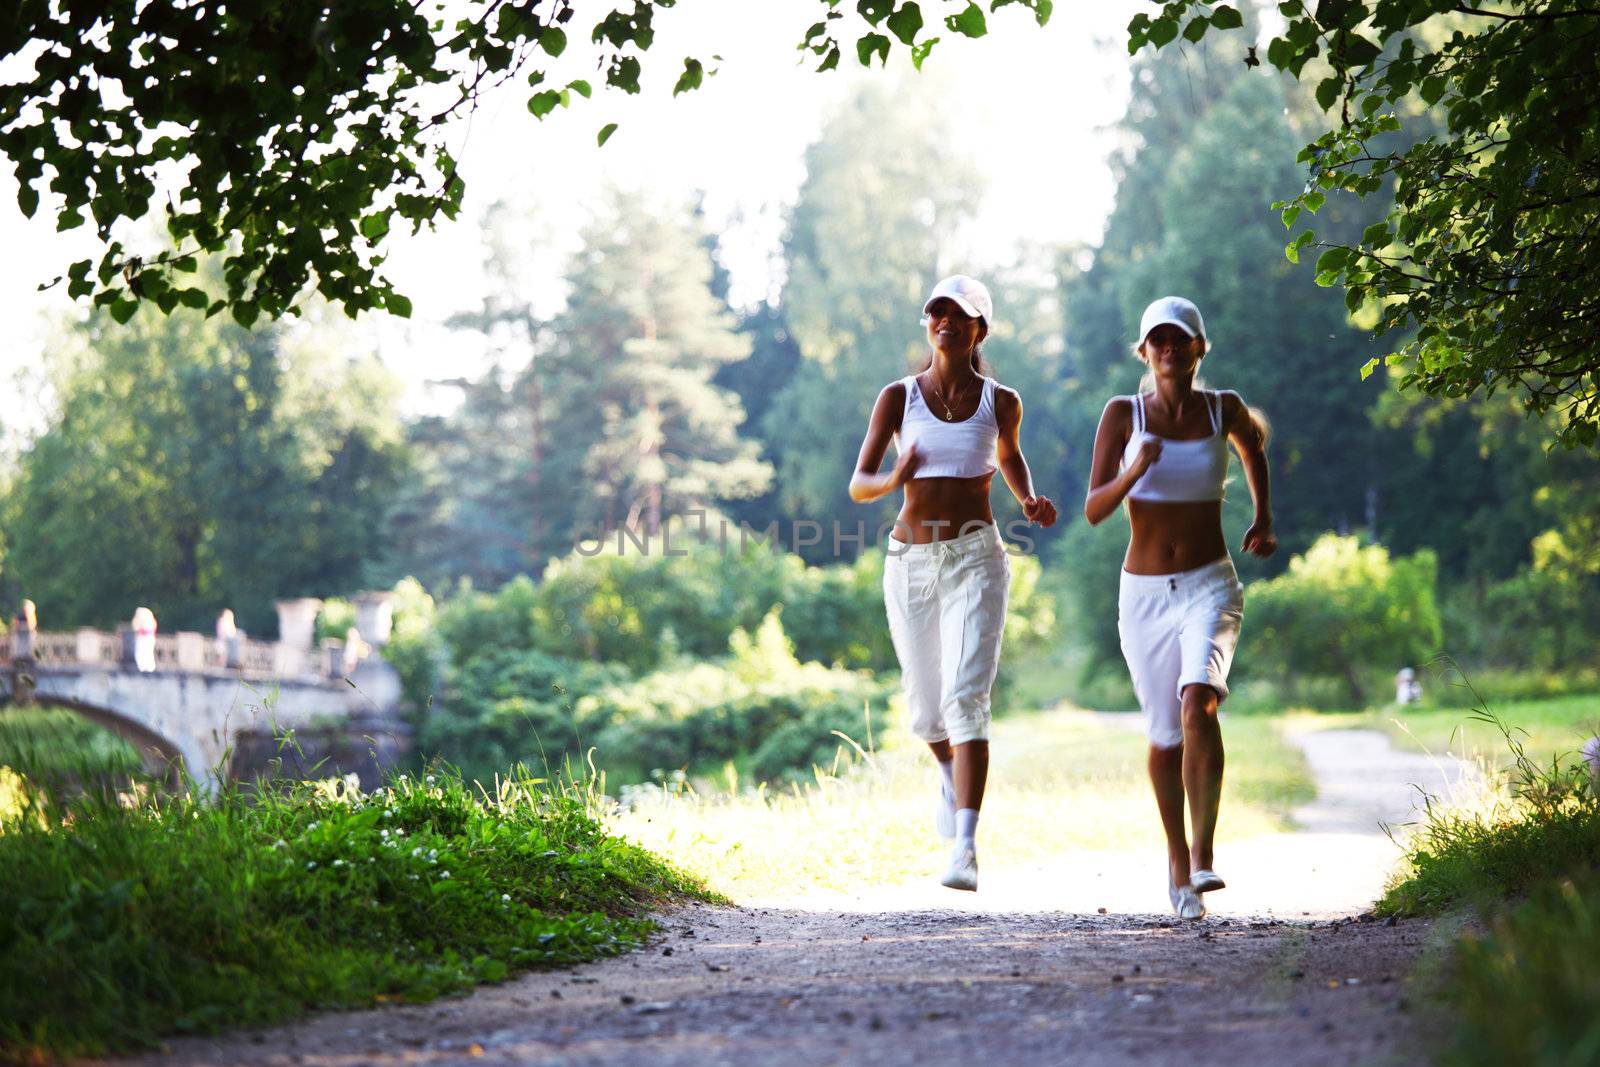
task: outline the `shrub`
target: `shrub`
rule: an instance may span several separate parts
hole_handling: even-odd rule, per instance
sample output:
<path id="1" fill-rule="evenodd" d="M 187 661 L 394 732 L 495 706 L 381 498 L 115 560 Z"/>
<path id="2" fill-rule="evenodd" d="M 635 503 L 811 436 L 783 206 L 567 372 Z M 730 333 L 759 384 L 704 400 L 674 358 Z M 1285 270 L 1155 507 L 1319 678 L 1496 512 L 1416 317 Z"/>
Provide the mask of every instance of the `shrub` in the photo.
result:
<path id="1" fill-rule="evenodd" d="M 1437 564 L 1433 553 L 1425 549 L 1408 558 L 1392 559 L 1381 545 L 1361 545 L 1359 538 L 1325 534 L 1302 556 L 1292 558 L 1287 573 L 1251 585 L 1246 594 L 1246 624 L 1252 633 L 1249 674 L 1272 677 L 1292 693 L 1300 677 L 1334 678 L 1343 683 L 1345 697 L 1357 707 L 1366 705 L 1377 677 L 1387 678 L 1402 666 L 1415 665 L 1437 652 L 1442 635 L 1435 595 Z"/>
<path id="2" fill-rule="evenodd" d="M 366 796 L 338 781 L 295 784 L 287 795 L 230 791 L 209 805 L 171 798 L 126 807 L 117 803 L 81 804 L 51 826 L 21 817 L 0 827 L 0 942 L 9 965 L 0 970 L 0 1059 L 18 1061 L 150 1047 L 164 1034 L 269 1024 L 318 1008 L 371 1005 L 380 999 L 425 1000 L 530 966 L 568 964 L 636 946 L 651 929 L 646 910 L 679 894 L 703 892 L 649 853 L 605 833 L 576 792 L 561 794 L 521 776 L 486 797 L 441 771 L 423 782 L 404 780 Z"/>

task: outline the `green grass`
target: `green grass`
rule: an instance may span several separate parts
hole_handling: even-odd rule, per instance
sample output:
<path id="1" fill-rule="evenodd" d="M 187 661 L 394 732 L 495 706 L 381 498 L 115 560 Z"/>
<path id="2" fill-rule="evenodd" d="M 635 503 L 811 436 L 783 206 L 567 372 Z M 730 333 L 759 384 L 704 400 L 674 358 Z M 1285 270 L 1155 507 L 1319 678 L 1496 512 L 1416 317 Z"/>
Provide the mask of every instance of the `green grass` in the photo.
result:
<path id="1" fill-rule="evenodd" d="M 424 1000 L 527 967 L 578 962 L 636 947 L 651 930 L 647 909 L 682 894 L 707 895 L 697 883 L 639 848 L 606 834 L 579 790 L 554 791 L 546 781 L 519 774 L 486 793 L 442 772 L 421 781 L 401 778 L 367 796 L 340 780 L 295 784 L 285 794 L 234 789 L 207 805 L 154 793 L 106 801 L 89 793 L 68 806 L 22 805 L 0 828 L 0 948 L 8 964 L 0 973 L 0 1059 L 96 1054 L 150 1046 L 164 1035 L 272 1023 L 318 1008 L 363 1006 L 386 1000 Z"/>
<path id="2" fill-rule="evenodd" d="M 1600 866 L 1600 782 L 1573 756 L 1545 755 L 1551 738 L 1569 732 L 1592 700 L 1531 701 L 1501 717 L 1482 707 L 1466 721 L 1501 738 L 1501 756 L 1487 763 L 1490 772 L 1480 795 L 1451 803 L 1431 802 L 1418 832 L 1409 842 L 1405 866 L 1378 904 L 1378 912 L 1404 914 L 1477 913 L 1489 930 L 1459 940 L 1442 990 L 1455 1020 L 1440 1061 L 1470 1067 L 1510 1063 L 1564 1067 L 1600 1062 Z M 1416 732 L 1420 743 L 1445 724 L 1442 720 Z"/>
<path id="3" fill-rule="evenodd" d="M 1498 726 L 1482 717 L 1466 689 L 1455 690 L 1463 698 L 1456 704 L 1429 708 L 1391 707 L 1351 714 L 1317 713 L 1317 725 L 1369 727 L 1384 730 L 1396 747 L 1480 760 L 1507 769 L 1516 762 Z M 1544 767 L 1556 759 L 1570 760 L 1587 739 L 1600 733 L 1600 692 L 1562 697 L 1490 703 L 1494 716 L 1512 728 L 1530 760 Z"/>
<path id="4" fill-rule="evenodd" d="M 930 827 L 936 773 L 925 747 L 897 728 L 883 750 L 859 754 L 814 774 L 812 781 L 778 790 L 755 787 L 734 775 L 631 791 L 629 809 L 613 817 L 610 825 L 619 833 L 705 877 L 714 888 L 735 898 L 771 897 L 808 891 L 894 885 L 923 875 L 940 857 Z M 1011 715 L 992 725 L 990 785 L 984 803 L 984 859 L 997 866 L 1027 862 L 1052 853 L 1092 849 L 1162 849 L 1163 840 L 1145 769 L 1147 745 L 1142 732 L 1073 708 Z M 1292 808 L 1313 798 L 1315 790 L 1300 751 L 1284 741 L 1276 720 L 1255 718 L 1224 721 L 1228 763 L 1220 838 L 1237 840 L 1288 827 Z"/>

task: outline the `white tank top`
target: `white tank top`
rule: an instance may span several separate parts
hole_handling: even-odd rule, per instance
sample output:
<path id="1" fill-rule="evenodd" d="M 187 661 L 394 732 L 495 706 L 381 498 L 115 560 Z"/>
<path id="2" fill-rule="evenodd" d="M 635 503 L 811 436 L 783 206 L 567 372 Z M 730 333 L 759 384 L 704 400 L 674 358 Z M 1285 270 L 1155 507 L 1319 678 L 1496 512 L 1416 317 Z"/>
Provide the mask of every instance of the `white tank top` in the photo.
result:
<path id="1" fill-rule="evenodd" d="M 1213 428 L 1212 436 L 1199 439 L 1180 440 L 1161 437 L 1149 433 L 1145 426 L 1143 393 L 1132 396 L 1133 428 L 1123 454 L 1122 465 L 1125 469 L 1133 463 L 1145 437 L 1157 437 L 1162 443 L 1161 455 L 1135 484 L 1127 496 L 1134 499 L 1159 502 L 1220 501 L 1224 499 L 1228 460 L 1227 440 L 1222 428 L 1220 394 L 1202 391 Z"/>
<path id="2" fill-rule="evenodd" d="M 996 448 L 998 425 L 994 407 L 995 379 L 984 376 L 981 398 L 976 411 L 969 419 L 953 422 L 936 417 L 924 401 L 914 375 L 901 380 L 906 392 L 905 406 L 897 439 L 897 450 L 902 453 L 915 444 L 922 456 L 922 461 L 912 479 L 943 477 L 972 477 L 991 473 L 997 469 Z"/>

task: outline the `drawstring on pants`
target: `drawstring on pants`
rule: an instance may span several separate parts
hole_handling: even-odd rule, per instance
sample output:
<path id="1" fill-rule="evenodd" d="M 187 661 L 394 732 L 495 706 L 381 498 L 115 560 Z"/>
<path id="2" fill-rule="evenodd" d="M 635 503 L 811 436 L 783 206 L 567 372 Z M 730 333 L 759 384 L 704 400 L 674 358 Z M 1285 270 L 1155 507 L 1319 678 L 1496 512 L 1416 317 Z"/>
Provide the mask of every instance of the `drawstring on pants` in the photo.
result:
<path id="1" fill-rule="evenodd" d="M 936 542 L 932 572 L 926 585 L 921 599 L 925 603 L 931 599 L 937 590 L 937 584 L 947 561 L 955 561 L 958 554 L 951 541 Z"/>

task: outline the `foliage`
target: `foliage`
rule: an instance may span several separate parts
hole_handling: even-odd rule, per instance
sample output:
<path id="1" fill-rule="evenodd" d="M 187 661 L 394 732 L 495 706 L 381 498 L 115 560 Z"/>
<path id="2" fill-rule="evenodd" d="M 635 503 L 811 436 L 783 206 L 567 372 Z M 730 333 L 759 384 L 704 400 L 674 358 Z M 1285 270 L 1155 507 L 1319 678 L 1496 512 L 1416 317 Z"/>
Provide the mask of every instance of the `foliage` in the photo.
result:
<path id="1" fill-rule="evenodd" d="M 1365 704 L 1368 693 L 1367 669 L 1373 668 L 1386 677 L 1403 666 L 1418 664 L 1438 651 L 1441 633 L 1435 594 L 1436 560 L 1426 549 L 1409 558 L 1393 559 L 1382 546 L 1361 544 L 1359 538 L 1328 534 L 1318 540 L 1303 556 L 1294 557 L 1284 575 L 1248 586 L 1246 600 L 1252 643 L 1251 669 L 1289 684 L 1300 676 L 1337 678 L 1345 683 L 1347 696 L 1357 707 Z"/>
<path id="2" fill-rule="evenodd" d="M 692 881 L 635 846 L 608 835 L 587 810 L 581 791 L 562 791 L 518 772 L 480 793 L 442 770 L 420 782 L 402 778 L 367 796 L 338 780 L 294 785 L 288 793 L 232 791 L 205 806 L 183 799 L 82 803 L 45 826 L 23 817 L 0 827 L 0 942 L 13 964 L 0 977 L 0 1054 L 8 1058 L 79 1055 L 154 1046 L 162 1035 L 273 1023 L 317 1008 L 368 1005 L 387 1000 L 423 1001 L 528 967 L 568 964 L 636 947 L 653 927 L 643 912 L 677 895 L 702 893 Z"/>
<path id="3" fill-rule="evenodd" d="M 115 624 L 144 603 L 165 627 L 210 630 L 220 607 L 232 607 L 243 630 L 270 634 L 277 624 L 272 599 L 360 588 L 384 543 L 383 513 L 409 462 L 398 441 L 397 386 L 374 359 L 335 355 L 336 334 L 324 327 L 281 325 L 252 333 L 186 310 L 164 318 L 150 310 L 121 325 L 98 312 L 71 332 L 52 353 L 58 408 L 24 457 L 5 514 L 9 537 L 8 582 L 38 603 L 45 628 Z"/>
<path id="4" fill-rule="evenodd" d="M 1328 192 L 1393 195 L 1393 206 L 1355 240 L 1333 243 L 1317 259 L 1318 282 L 1344 287 L 1349 308 L 1376 307 L 1378 333 L 1400 332 L 1388 361 L 1405 366 L 1402 384 L 1439 397 L 1511 388 L 1534 414 L 1554 411 L 1559 442 L 1593 447 L 1600 438 L 1600 376 L 1591 343 L 1597 250 L 1594 175 L 1600 155 L 1600 128 L 1570 86 L 1588 76 L 1600 14 L 1577 0 L 1517 0 L 1494 8 L 1389 0 L 1291 0 L 1279 6 L 1286 22 L 1266 48 L 1267 63 L 1296 76 L 1316 72 L 1316 101 L 1337 123 L 1299 154 L 1310 171 L 1303 192 L 1281 204 L 1286 227 L 1323 206 Z M 1169 0 L 1157 15 L 1137 14 L 1129 25 L 1131 50 L 1202 38 L 1210 28 L 1231 29 L 1243 22 L 1233 8 L 1197 0 Z M 1398 144 L 1388 137 L 1402 128 L 1396 113 L 1417 97 L 1446 116 L 1443 133 Z M 1291 260 L 1316 237 L 1306 229 L 1289 244 Z"/>
<path id="5" fill-rule="evenodd" d="M 0 37 L 0 55 L 29 65 L 24 75 L 0 88 L 0 146 L 15 166 L 23 214 L 37 212 L 43 183 L 63 199 L 55 214 L 63 231 L 93 220 L 103 255 L 71 265 L 69 294 L 89 296 L 123 322 L 147 299 L 168 313 L 179 305 L 217 312 L 227 307 L 242 325 L 291 311 L 312 287 L 352 315 L 374 307 L 409 316 L 411 305 L 382 275 L 382 241 L 392 228 L 409 224 L 413 232 L 459 212 L 466 186 L 448 142 L 449 119 L 472 112 L 492 87 L 523 78 L 531 89 L 526 107 L 538 119 L 593 93 L 588 70 L 603 71 L 602 88 L 639 93 L 645 53 L 655 41 L 655 16 L 676 0 L 637 0 L 583 9 L 568 0 L 542 6 L 470 0 L 446 17 L 398 0 L 369 0 L 332 9 L 300 0 L 272 0 L 241 10 L 156 4 L 27 1 L 19 6 Z M 862 3 L 857 54 L 863 66 L 890 49 L 880 25 L 910 45 L 924 22 L 918 2 Z M 164 211 L 170 248 L 151 256 L 126 248 L 113 232 L 119 220 L 143 218 L 171 175 L 181 175 Z M 842 47 L 837 0 L 822 0 L 825 11 L 800 45 L 820 56 L 820 71 L 837 66 Z M 944 20 L 950 32 L 979 37 L 987 30 L 983 9 L 971 0 L 940 0 L 956 12 Z M 719 59 L 687 56 L 672 85 L 673 95 L 700 87 Z M 223 293 L 189 277 L 201 253 L 226 254 Z M 1051 0 L 992 0 L 991 9 L 1021 2 L 1044 23 Z M 912 49 L 918 66 L 936 41 L 926 39 Z M 596 135 L 602 146 L 617 128 L 609 122 Z"/>
<path id="6" fill-rule="evenodd" d="M 1511 912 L 1493 917 L 1486 935 L 1459 941 L 1446 997 L 1457 1017 L 1453 1035 L 1439 1062 L 1454 1067 L 1490 1067 L 1509 1063 L 1555 1067 L 1593 1061 L 1600 1049 L 1600 1016 L 1593 1010 L 1600 987 L 1600 879 L 1592 875 L 1541 885 Z"/>

